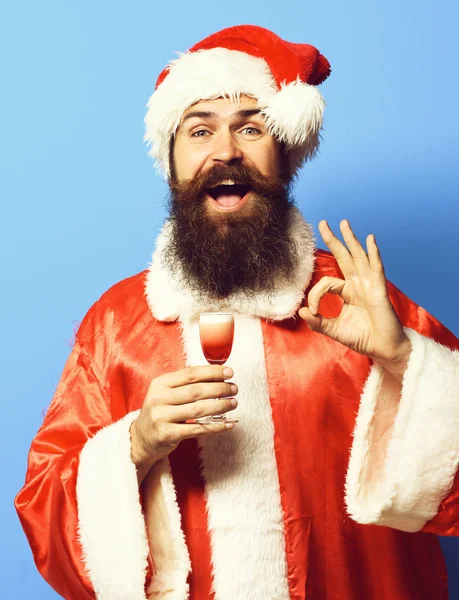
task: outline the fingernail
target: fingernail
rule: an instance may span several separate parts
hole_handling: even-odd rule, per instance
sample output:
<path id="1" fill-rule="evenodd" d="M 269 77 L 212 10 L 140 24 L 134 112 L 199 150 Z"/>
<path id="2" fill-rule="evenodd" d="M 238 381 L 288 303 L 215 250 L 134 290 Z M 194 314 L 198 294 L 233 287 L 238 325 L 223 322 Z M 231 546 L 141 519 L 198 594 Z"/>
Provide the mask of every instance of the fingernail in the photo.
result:
<path id="1" fill-rule="evenodd" d="M 237 395 L 238 389 L 237 385 L 233 384 L 231 384 L 231 394 L 235 395 L 236 393 Z"/>
<path id="2" fill-rule="evenodd" d="M 225 426 L 225 428 L 230 429 L 232 429 L 234 427 L 234 423 L 226 423 Z"/>
<path id="3" fill-rule="evenodd" d="M 226 378 L 232 377 L 233 375 L 233 371 L 231 368 L 227 367 L 226 367 L 224 368 L 223 369 L 223 376 Z"/>
<path id="4" fill-rule="evenodd" d="M 231 406 L 236 407 L 238 404 L 237 400 L 234 398 L 232 398 L 230 404 L 231 402 Z"/>

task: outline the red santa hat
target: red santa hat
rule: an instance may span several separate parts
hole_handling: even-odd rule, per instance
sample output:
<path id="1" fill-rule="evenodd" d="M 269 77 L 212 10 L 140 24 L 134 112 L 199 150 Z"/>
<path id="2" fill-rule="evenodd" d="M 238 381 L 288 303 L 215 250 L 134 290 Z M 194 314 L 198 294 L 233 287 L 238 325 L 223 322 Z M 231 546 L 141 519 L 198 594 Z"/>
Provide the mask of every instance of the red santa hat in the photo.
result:
<path id="1" fill-rule="evenodd" d="M 314 156 L 318 148 L 325 104 L 322 96 L 316 86 L 324 81 L 330 73 L 329 61 L 312 45 L 287 42 L 268 30 L 258 26 L 242 25 L 224 29 L 206 38 L 171 62 L 158 77 L 155 91 L 150 98 L 147 105 L 145 140 L 150 147 L 149 153 L 166 175 L 170 175 L 169 156 L 171 140 L 177 129 L 184 111 L 198 101 L 223 97 L 236 101 L 242 95 L 247 95 L 255 98 L 265 117 L 270 133 L 285 144 L 292 175 L 307 160 Z"/>

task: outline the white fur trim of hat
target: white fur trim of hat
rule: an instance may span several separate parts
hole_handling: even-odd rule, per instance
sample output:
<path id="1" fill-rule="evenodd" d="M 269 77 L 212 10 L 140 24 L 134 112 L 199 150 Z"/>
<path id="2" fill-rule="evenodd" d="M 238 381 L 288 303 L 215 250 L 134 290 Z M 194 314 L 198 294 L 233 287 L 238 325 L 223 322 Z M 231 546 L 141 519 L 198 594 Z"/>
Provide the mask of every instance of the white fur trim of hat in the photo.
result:
<path id="1" fill-rule="evenodd" d="M 316 86 L 327 78 L 330 72 L 330 66 L 326 58 L 312 45 L 286 42 L 269 30 L 254 25 L 242 25 L 225 29 L 206 38 L 171 62 L 159 76 L 155 91 L 148 101 L 145 122 L 145 140 L 149 148 L 149 153 L 166 176 L 170 176 L 169 154 L 171 141 L 186 109 L 200 101 L 223 97 L 236 102 L 243 94 L 255 98 L 266 119 L 269 132 L 285 144 L 292 176 L 305 161 L 312 158 L 318 150 L 325 106 L 324 99 Z"/>

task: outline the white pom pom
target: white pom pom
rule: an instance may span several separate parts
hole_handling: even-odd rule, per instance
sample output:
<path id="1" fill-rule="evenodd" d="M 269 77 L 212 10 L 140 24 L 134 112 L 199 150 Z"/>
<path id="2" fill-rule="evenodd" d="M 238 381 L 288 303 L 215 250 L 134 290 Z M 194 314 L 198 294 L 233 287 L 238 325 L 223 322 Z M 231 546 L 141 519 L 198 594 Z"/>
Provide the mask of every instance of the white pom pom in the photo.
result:
<path id="1" fill-rule="evenodd" d="M 287 150 L 294 160 L 293 171 L 297 169 L 303 161 L 313 157 L 317 152 L 320 140 L 320 131 L 322 126 L 325 103 L 323 98 L 317 87 L 305 83 L 298 79 L 296 81 L 283 86 L 271 99 L 268 106 L 263 110 L 271 134 L 286 144 Z"/>

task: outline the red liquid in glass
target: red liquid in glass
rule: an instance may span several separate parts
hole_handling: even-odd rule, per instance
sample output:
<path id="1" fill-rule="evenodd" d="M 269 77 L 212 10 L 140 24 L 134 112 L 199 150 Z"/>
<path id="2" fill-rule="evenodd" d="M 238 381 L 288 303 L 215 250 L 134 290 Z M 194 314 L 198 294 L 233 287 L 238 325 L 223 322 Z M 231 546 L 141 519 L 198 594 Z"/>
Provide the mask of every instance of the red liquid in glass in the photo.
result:
<path id="1" fill-rule="evenodd" d="M 206 360 L 211 364 L 224 364 L 229 357 L 231 352 L 233 342 L 234 330 L 234 321 L 229 322 L 205 323 L 200 323 L 200 337 L 202 349 Z"/>

